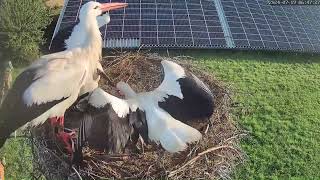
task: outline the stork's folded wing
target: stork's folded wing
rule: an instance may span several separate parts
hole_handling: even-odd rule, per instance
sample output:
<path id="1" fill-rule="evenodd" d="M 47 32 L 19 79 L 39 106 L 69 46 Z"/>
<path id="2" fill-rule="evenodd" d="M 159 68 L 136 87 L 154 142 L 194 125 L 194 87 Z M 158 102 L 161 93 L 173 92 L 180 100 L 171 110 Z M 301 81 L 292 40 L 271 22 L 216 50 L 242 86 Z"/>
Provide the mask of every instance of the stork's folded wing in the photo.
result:
<path id="1" fill-rule="evenodd" d="M 42 60 L 41 68 L 37 69 L 38 65 L 30 67 L 35 69 L 35 75 L 33 81 L 25 91 L 24 90 L 23 97 L 24 103 L 29 106 L 31 106 L 34 104 L 38 105 L 53 101 L 58 100 L 69 97 L 72 93 L 77 92 L 84 82 L 86 77 L 86 71 L 84 67 L 77 63 L 73 62 L 76 61 L 67 57 L 63 58 L 58 57 L 50 56 L 50 59 Z"/>

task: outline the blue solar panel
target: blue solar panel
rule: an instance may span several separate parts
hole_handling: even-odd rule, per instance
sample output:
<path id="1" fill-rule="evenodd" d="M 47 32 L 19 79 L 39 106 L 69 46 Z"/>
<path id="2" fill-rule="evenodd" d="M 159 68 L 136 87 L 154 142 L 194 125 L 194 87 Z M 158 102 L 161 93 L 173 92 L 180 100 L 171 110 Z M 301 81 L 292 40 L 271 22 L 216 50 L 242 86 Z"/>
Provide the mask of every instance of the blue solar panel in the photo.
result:
<path id="1" fill-rule="evenodd" d="M 119 2 L 125 2 L 130 3 L 128 7 L 122 10 L 111 11 L 111 21 L 108 25 L 106 30 L 105 28 L 100 29 L 103 35 L 105 35 L 105 47 L 108 40 L 136 39 L 140 42 L 139 44 L 144 47 L 192 47 L 203 48 L 226 47 L 226 43 L 223 35 L 223 31 L 219 22 L 217 11 L 212 1 L 204 0 L 120 0 Z M 78 12 L 81 5 L 85 4 L 89 0 L 68 0 L 66 8 L 60 27 L 61 30 L 66 27 L 73 26 L 78 22 Z M 101 0 L 98 2 L 112 2 L 107 0 Z"/>
<path id="2" fill-rule="evenodd" d="M 111 21 L 106 28 L 100 28 L 101 32 L 104 37 L 105 47 L 137 47 L 141 46 L 146 47 L 183 48 L 231 48 L 252 49 L 285 50 L 301 51 L 320 52 L 320 6 L 275 6 L 269 5 L 267 0 L 114 0 L 114 2 L 126 2 L 130 5 L 127 8 L 111 12 Z M 84 4 L 90 0 L 67 0 L 65 10 L 61 17 L 61 23 L 58 25 L 60 29 L 69 28 L 77 24 L 80 6 Z M 109 0 L 99 0 L 99 2 L 112 2 Z M 134 46 L 129 44 L 134 42 Z"/>
<path id="3" fill-rule="evenodd" d="M 268 5 L 266 0 L 221 0 L 230 30 L 236 47 L 249 48 L 277 49 L 281 50 L 307 51 L 319 52 L 320 38 L 320 25 L 319 27 L 320 8 L 316 6 L 276 6 Z"/>

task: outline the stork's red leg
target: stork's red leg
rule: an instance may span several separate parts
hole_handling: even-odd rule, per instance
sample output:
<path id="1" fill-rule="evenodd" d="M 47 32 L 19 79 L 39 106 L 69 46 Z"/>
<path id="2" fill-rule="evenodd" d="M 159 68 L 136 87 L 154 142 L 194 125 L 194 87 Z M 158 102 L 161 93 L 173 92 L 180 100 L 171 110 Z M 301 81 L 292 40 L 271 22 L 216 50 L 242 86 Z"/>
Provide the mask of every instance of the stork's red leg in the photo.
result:
<path id="1" fill-rule="evenodd" d="M 51 126 L 56 127 L 57 126 L 64 127 L 64 117 L 63 116 L 61 117 L 53 117 L 49 118 Z"/>
<path id="2" fill-rule="evenodd" d="M 67 152 L 67 153 L 71 155 L 73 153 L 74 147 L 73 138 L 75 138 L 75 133 L 74 131 L 68 132 L 70 133 L 64 132 L 64 118 L 63 116 L 61 117 L 57 117 L 49 118 L 51 126 L 54 128 L 55 135 L 58 140 L 63 144 L 64 148 Z"/>
<path id="3" fill-rule="evenodd" d="M 58 122 L 61 127 L 64 127 L 64 116 L 60 117 L 58 117 Z"/>
<path id="4" fill-rule="evenodd" d="M 73 131 L 69 133 L 63 131 L 61 132 L 60 132 L 56 135 L 59 140 L 64 144 L 64 147 L 68 154 L 71 155 L 72 155 L 72 154 L 74 150 L 74 143 L 73 139 L 75 138 L 75 132 Z"/>
<path id="5" fill-rule="evenodd" d="M 49 118 L 50 123 L 52 127 L 55 127 L 58 123 L 58 118 L 56 117 L 53 117 Z"/>

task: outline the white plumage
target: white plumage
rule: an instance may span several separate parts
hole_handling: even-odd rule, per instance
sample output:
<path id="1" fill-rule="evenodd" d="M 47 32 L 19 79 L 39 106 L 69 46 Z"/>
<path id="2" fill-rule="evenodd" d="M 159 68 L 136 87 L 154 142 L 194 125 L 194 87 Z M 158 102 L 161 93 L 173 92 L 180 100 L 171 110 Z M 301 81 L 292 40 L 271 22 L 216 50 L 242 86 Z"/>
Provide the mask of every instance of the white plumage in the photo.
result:
<path id="1" fill-rule="evenodd" d="M 96 108 L 101 108 L 111 106 L 114 111 L 120 117 L 124 117 L 137 110 L 138 109 L 144 112 L 147 123 L 147 130 L 149 139 L 157 143 L 161 144 L 163 148 L 172 153 L 182 151 L 186 148 L 188 143 L 192 143 L 201 139 L 202 135 L 198 130 L 187 125 L 176 119 L 168 112 L 164 109 L 160 107 L 159 103 L 164 102 L 171 96 L 184 100 L 184 95 L 179 80 L 187 78 L 187 74 L 181 66 L 171 61 L 162 61 L 161 63 L 164 70 L 165 77 L 160 86 L 153 91 L 139 93 L 135 93 L 128 84 L 121 82 L 117 83 L 117 88 L 125 95 L 126 99 L 120 99 L 105 92 L 99 88 L 93 91 L 89 99 L 89 104 Z M 190 88 L 197 89 L 202 89 L 204 88 L 195 86 Z M 210 96 L 208 101 L 212 102 L 212 97 Z M 202 95 L 203 91 L 197 91 Z M 207 115 L 199 115 L 197 116 L 201 116 L 207 117 Z M 208 116 L 212 116 L 210 111 Z M 198 98 L 196 93 L 194 97 Z M 205 85 L 198 79 L 202 84 L 199 85 Z"/>
<path id="2" fill-rule="evenodd" d="M 160 85 L 154 92 L 160 93 L 158 94 L 164 93 L 168 95 L 173 95 L 180 98 L 181 99 L 183 99 L 183 95 L 182 94 L 180 85 L 176 80 L 183 78 L 186 76 L 184 69 L 179 65 L 170 61 L 163 60 L 165 61 L 161 61 L 162 66 L 164 70 L 164 78 L 163 82 Z"/>
<path id="3" fill-rule="evenodd" d="M 89 92 L 97 87 L 97 80 L 99 80 L 98 71 L 103 71 L 99 61 L 101 57 L 102 49 L 102 40 L 96 18 L 104 12 L 112 9 L 125 7 L 127 4 L 111 3 L 102 4 L 95 2 L 89 2 L 80 9 L 80 21 L 83 34 L 81 34 L 84 39 L 82 43 L 75 45 L 68 50 L 43 56 L 19 75 L 3 104 L 2 109 L 0 109 L 0 118 L 2 122 L 0 125 L 0 148 L 12 132 L 26 123 L 31 126 L 36 126 L 45 122 L 48 118 L 63 117 L 66 110 L 75 102 L 79 95 Z"/>
<path id="4" fill-rule="evenodd" d="M 102 40 L 96 19 L 96 16 L 102 11 L 98 9 L 95 11 L 94 6 L 100 6 L 100 3 L 88 3 L 81 8 L 80 15 L 80 24 L 88 24 L 80 27 L 84 28 L 80 31 L 83 32 L 82 37 L 86 37 L 82 43 L 65 51 L 59 53 L 47 55 L 42 57 L 34 64 L 29 67 L 36 70 L 35 81 L 26 89 L 23 95 L 23 99 L 27 106 L 39 105 L 56 100 L 66 99 L 51 108 L 46 112 L 29 123 L 29 125 L 34 126 L 41 124 L 51 117 L 60 117 L 64 115 L 66 109 L 70 107 L 76 100 L 79 95 L 89 92 L 98 87 L 91 84 L 97 79 L 95 78 L 98 69 L 103 70 L 99 61 L 101 56 L 102 48 Z"/>
<path id="5" fill-rule="evenodd" d="M 78 47 L 85 43 L 86 39 L 86 35 L 85 28 L 86 24 L 84 23 L 80 23 L 75 26 L 74 27 L 72 32 L 69 38 L 65 40 L 65 47 L 66 49 L 70 49 Z M 110 21 L 110 15 L 107 13 L 101 16 L 97 16 L 96 18 L 97 22 L 99 28 L 109 23 Z"/>
<path id="6" fill-rule="evenodd" d="M 79 47 L 86 42 L 86 25 L 87 24 L 78 22 L 75 26 L 68 26 L 59 30 L 57 34 L 54 35 L 49 47 L 49 51 L 52 53 L 63 51 L 67 49 L 71 49 L 74 48 Z M 110 22 L 110 17 L 108 13 L 95 17 L 98 24 L 99 29 L 103 26 L 104 26 Z"/>
<path id="7" fill-rule="evenodd" d="M 154 94 L 152 92 L 144 93 L 138 93 L 137 96 L 130 98 L 126 100 L 123 100 L 111 95 L 99 88 L 95 89 L 89 98 L 89 103 L 94 107 L 98 108 L 102 108 L 108 104 L 110 104 L 119 117 L 123 117 L 127 116 L 131 112 L 135 112 L 135 110 L 139 108 L 141 110 L 145 112 L 148 128 L 148 132 L 149 139 L 157 143 L 160 143 L 163 147 L 163 148 L 172 153 L 182 151 L 187 147 L 187 143 L 191 143 L 200 140 L 202 135 L 199 131 L 175 119 L 167 112 L 160 108 L 157 104 L 157 99 L 159 98 L 154 98 Z"/>
<path id="8" fill-rule="evenodd" d="M 145 113 L 148 126 L 148 133 L 150 140 L 154 141 L 161 144 L 167 151 L 172 152 L 176 152 L 183 151 L 187 147 L 187 143 L 191 143 L 200 140 L 202 136 L 200 132 L 197 130 L 173 118 L 170 114 L 159 107 L 158 103 L 165 100 L 168 95 L 172 95 L 183 99 L 183 95 L 181 91 L 180 84 L 176 81 L 186 76 L 184 69 L 179 65 L 170 61 L 163 60 L 165 61 L 161 61 L 165 76 L 163 81 L 158 88 L 151 92 L 139 93 L 135 96 L 132 96 L 134 91 L 130 88 L 131 87 L 123 82 L 117 83 L 117 88 L 123 93 L 124 93 L 129 103 L 134 102 L 138 105 L 139 109 L 143 110 Z"/>
<path id="9" fill-rule="evenodd" d="M 98 88 L 92 92 L 92 93 L 89 99 L 88 103 L 97 108 L 103 108 L 106 104 L 110 104 L 117 115 L 122 118 L 128 115 L 130 110 L 129 104 L 124 100 L 120 99 L 105 92 L 102 89 Z"/>

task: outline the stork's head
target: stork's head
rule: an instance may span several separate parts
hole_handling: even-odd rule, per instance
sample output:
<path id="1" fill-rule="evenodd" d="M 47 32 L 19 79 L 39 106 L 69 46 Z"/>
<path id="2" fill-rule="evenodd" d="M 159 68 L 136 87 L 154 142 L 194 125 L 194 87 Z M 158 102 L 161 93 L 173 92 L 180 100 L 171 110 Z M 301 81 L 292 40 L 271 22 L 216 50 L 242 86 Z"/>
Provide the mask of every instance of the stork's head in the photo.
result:
<path id="1" fill-rule="evenodd" d="M 100 3 L 93 1 L 91 1 L 83 5 L 80 11 L 80 20 L 82 20 L 86 18 L 87 17 L 94 17 L 94 18 L 101 15 L 106 12 L 112 10 L 123 8 L 127 6 L 127 3 Z"/>
<path id="2" fill-rule="evenodd" d="M 126 83 L 122 81 L 121 81 L 117 83 L 116 87 L 118 90 L 120 95 L 124 95 L 126 99 L 127 98 L 131 98 L 135 96 L 136 96 L 136 94 L 132 88 Z"/>

